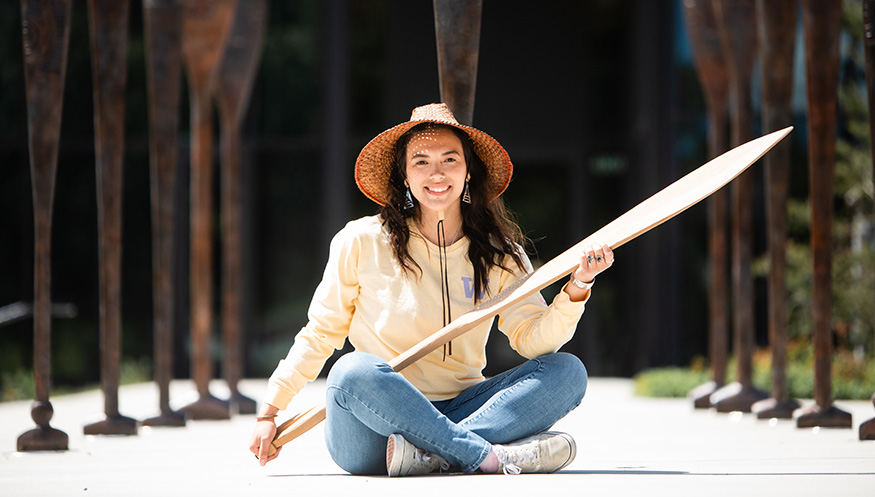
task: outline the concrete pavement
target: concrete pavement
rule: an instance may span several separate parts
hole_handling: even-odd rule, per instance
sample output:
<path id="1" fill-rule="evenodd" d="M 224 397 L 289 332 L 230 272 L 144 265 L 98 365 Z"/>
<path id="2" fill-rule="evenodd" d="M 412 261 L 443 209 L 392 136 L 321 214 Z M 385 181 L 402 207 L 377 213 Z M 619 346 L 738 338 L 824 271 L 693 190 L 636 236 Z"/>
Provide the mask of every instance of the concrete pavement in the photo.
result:
<path id="1" fill-rule="evenodd" d="M 792 421 L 757 421 L 754 416 L 694 410 L 690 401 L 679 399 L 650 399 L 633 396 L 631 380 L 593 377 L 583 404 L 554 427 L 573 434 L 579 447 L 576 460 L 562 472 L 551 475 L 433 475 L 415 478 L 356 477 L 344 473 L 330 460 L 318 427 L 286 446 L 279 458 L 262 469 L 247 449 L 252 416 L 235 416 L 231 421 L 189 421 L 185 428 L 141 428 L 138 436 L 83 436 L 82 426 L 100 418 L 104 399 L 99 391 L 52 397 L 55 413 L 52 425 L 70 436 L 70 451 L 55 453 L 15 453 L 16 437 L 33 427 L 28 402 L 0 403 L 0 497 L 93 495 L 124 496 L 182 495 L 217 496 L 276 495 L 354 495 L 358 496 L 429 495 L 525 495 L 545 493 L 583 495 L 836 496 L 875 496 L 875 442 L 858 441 L 857 426 L 875 415 L 871 402 L 836 402 L 854 415 L 854 429 L 797 429 Z M 124 386 L 120 393 L 120 413 L 140 420 L 157 414 L 157 389 L 152 383 Z M 323 393 L 323 384 L 317 381 L 296 398 L 288 413 L 308 407 Z M 188 404 L 195 389 L 189 381 L 175 381 L 171 388 L 174 407 Z M 265 388 L 265 380 L 246 380 L 239 385 L 242 392 L 258 400 Z M 216 382 L 212 392 L 222 397 L 222 384 Z"/>

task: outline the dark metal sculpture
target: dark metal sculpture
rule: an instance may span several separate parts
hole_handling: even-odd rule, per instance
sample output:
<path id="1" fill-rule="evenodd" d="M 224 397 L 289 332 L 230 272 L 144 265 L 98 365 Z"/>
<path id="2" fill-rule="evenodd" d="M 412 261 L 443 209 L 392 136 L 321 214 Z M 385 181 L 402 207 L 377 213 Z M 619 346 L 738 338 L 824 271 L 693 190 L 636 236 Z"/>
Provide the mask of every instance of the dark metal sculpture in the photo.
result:
<path id="1" fill-rule="evenodd" d="M 753 232 L 753 200 L 754 178 L 752 171 L 745 171 L 731 186 L 732 210 L 732 266 L 734 350 L 737 362 L 737 381 L 717 391 L 710 399 L 719 412 L 741 411 L 748 413 L 755 402 L 765 399 L 769 395 L 753 387 L 754 315 L 754 298 L 753 277 L 751 272 Z M 712 0 L 721 40 L 729 66 L 730 91 L 734 103 L 731 130 L 731 141 L 734 146 L 749 140 L 752 131 L 751 79 L 754 61 L 756 57 L 756 13 L 754 0 Z"/>
<path id="2" fill-rule="evenodd" d="M 785 300 L 787 215 L 790 163 L 790 140 L 778 144 L 765 158 L 765 185 L 767 196 L 768 252 L 769 264 L 768 293 L 769 339 L 772 355 L 772 390 L 770 398 L 756 403 L 751 409 L 759 419 L 783 418 L 790 419 L 799 405 L 797 401 L 789 398 L 787 390 L 786 363 L 786 351 L 788 338 Z M 764 70 L 762 79 L 763 91 L 762 120 L 764 131 L 781 129 L 792 124 L 793 57 L 798 14 L 798 0 L 757 0 L 757 11 L 759 19 L 759 38 Z"/>
<path id="3" fill-rule="evenodd" d="M 851 414 L 832 406 L 832 357 L 833 353 L 831 321 L 832 317 L 832 244 L 833 198 L 835 163 L 837 96 L 839 75 L 841 16 L 841 0 L 802 0 L 806 62 L 807 94 L 809 114 L 809 179 L 811 214 L 811 248 L 813 261 L 812 292 L 814 359 L 814 405 L 801 411 L 796 418 L 798 427 L 851 427 Z"/>
<path id="4" fill-rule="evenodd" d="M 441 100 L 447 104 L 461 123 L 471 125 L 473 118 L 479 50 L 482 0 L 434 0 L 435 29 L 437 45 Z"/>
<path id="5" fill-rule="evenodd" d="M 870 147 L 872 147 L 873 167 L 873 174 L 875 174 L 875 0 L 863 0 L 864 38 L 866 65 L 866 78 L 868 93 L 868 104 L 870 127 Z M 875 440 L 875 417 L 862 423 L 859 428 L 859 440 Z M 875 392 L 872 397 L 873 406 L 875 404 Z"/>
<path id="6" fill-rule="evenodd" d="M 49 426 L 54 411 L 49 400 L 51 381 L 51 227 L 65 76 L 70 25 L 71 0 L 21 0 L 22 27 L 30 161 L 34 210 L 34 363 L 35 399 L 31 408 L 31 416 L 37 427 L 22 434 L 17 440 L 17 451 L 52 450 L 68 450 L 68 434 Z"/>
<path id="7" fill-rule="evenodd" d="M 238 389 L 238 383 L 242 376 L 241 306 L 242 276 L 241 225 L 241 123 L 248 107 L 254 76 L 260 59 L 267 9 L 267 0 L 250 0 L 239 3 L 219 73 L 216 95 L 221 118 L 221 167 L 222 259 L 222 306 L 224 341 L 224 376 L 228 384 L 232 409 L 242 414 L 255 414 L 256 402 L 240 393 Z"/>
<path id="8" fill-rule="evenodd" d="M 84 426 L 84 433 L 88 435 L 135 435 L 138 430 L 138 421 L 121 415 L 118 408 L 118 393 L 120 381 L 121 346 L 121 283 L 124 120 L 129 2 L 113 0 L 87 0 L 90 31 L 95 112 L 94 116 L 98 204 L 99 300 L 100 313 L 101 373 L 101 385 L 104 396 L 104 419 Z"/>
<path id="9" fill-rule="evenodd" d="M 229 419 L 229 403 L 214 397 L 208 389 L 213 370 L 210 338 L 213 326 L 212 229 L 213 205 L 212 182 L 213 177 L 212 96 L 222 55 L 232 23 L 237 0 L 184 0 L 182 51 L 189 82 L 191 106 L 191 195 L 190 199 L 191 243 L 191 311 L 192 375 L 198 391 L 199 399 L 181 409 L 192 419 Z"/>
<path id="10" fill-rule="evenodd" d="M 173 374 L 174 301 L 173 284 L 175 277 L 173 257 L 175 251 L 174 228 L 175 199 L 178 149 L 177 144 L 181 82 L 182 7 L 179 0 L 146 0 L 143 5 L 150 132 L 150 169 L 153 252 L 154 377 L 159 391 L 159 415 L 142 421 L 146 426 L 185 426 L 185 416 L 170 407 L 169 385 Z"/>
<path id="11" fill-rule="evenodd" d="M 709 359 L 712 380 L 689 393 L 696 408 L 711 408 L 710 396 L 718 389 L 725 385 L 727 364 L 729 295 L 728 290 L 728 197 L 725 189 L 720 189 L 707 200 L 708 210 L 708 248 L 710 268 L 709 295 Z M 727 133 L 729 82 L 727 66 L 720 41 L 711 0 L 689 0 L 684 2 L 685 18 L 693 48 L 695 63 L 706 101 L 708 118 L 708 157 L 715 157 L 727 149 Z"/>

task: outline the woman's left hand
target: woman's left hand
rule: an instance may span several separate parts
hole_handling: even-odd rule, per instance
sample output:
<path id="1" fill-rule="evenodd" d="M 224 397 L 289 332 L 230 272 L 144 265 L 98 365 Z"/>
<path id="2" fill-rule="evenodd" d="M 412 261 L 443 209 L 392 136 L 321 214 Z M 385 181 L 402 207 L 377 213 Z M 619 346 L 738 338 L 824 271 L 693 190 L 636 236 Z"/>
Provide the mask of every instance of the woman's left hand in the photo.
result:
<path id="1" fill-rule="evenodd" d="M 614 255 L 610 247 L 606 244 L 594 244 L 582 252 L 579 265 L 572 275 L 574 279 L 586 284 L 592 283 L 597 275 L 611 267 L 614 261 Z"/>

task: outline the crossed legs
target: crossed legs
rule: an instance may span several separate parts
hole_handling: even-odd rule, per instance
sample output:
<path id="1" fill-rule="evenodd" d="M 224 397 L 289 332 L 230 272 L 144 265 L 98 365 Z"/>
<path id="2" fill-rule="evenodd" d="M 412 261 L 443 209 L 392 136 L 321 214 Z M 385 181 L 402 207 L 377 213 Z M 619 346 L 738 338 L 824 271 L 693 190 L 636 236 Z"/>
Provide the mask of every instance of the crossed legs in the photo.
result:
<path id="1" fill-rule="evenodd" d="M 442 456 L 455 467 L 466 473 L 474 472 L 486 458 L 493 444 L 507 443 L 546 430 L 578 405 L 585 393 L 587 376 L 583 364 L 573 355 L 558 353 L 538 357 L 467 389 L 454 399 L 431 402 L 402 376 L 377 357 L 369 354 L 355 352 L 346 355 L 336 362 L 328 377 L 325 439 L 331 456 L 340 467 L 353 474 L 386 474 L 385 452 L 388 435 L 397 433 L 417 447 Z"/>

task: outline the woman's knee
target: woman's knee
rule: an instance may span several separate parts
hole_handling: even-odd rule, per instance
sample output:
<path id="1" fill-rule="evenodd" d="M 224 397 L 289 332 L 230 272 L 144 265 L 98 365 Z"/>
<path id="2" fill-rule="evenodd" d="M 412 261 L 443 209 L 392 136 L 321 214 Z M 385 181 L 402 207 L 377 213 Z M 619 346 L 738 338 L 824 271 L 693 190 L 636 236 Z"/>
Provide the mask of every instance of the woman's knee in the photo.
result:
<path id="1" fill-rule="evenodd" d="M 332 367 L 327 377 L 327 386 L 356 390 L 360 388 L 369 388 L 373 386 L 371 382 L 379 382 L 378 378 L 387 372 L 393 371 L 385 361 L 374 355 L 358 352 L 351 352 L 338 359 Z"/>
<path id="2" fill-rule="evenodd" d="M 584 365 L 578 357 L 572 354 L 561 352 L 552 354 L 549 354 L 540 358 L 547 366 L 551 368 L 552 375 L 557 381 L 561 383 L 564 389 L 577 398 L 578 404 L 582 399 L 587 388 L 588 374 Z"/>

